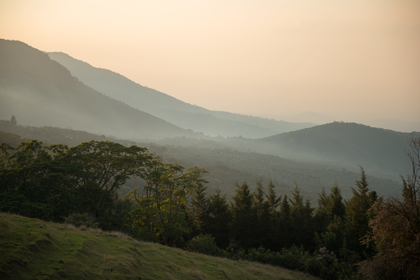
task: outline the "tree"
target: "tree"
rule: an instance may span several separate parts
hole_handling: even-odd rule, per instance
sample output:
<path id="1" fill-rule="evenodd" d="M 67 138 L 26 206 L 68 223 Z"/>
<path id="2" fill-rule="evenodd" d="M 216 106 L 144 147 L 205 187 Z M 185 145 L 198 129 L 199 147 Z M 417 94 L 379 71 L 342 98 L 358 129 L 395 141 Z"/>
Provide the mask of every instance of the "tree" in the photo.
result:
<path id="1" fill-rule="evenodd" d="M 290 206 L 291 224 L 291 229 L 293 244 L 297 245 L 298 244 L 303 245 L 306 249 L 310 248 L 313 244 L 312 240 L 313 234 L 313 220 L 312 213 L 314 209 L 311 208 L 309 200 L 304 201 L 299 189 L 296 184 L 292 192 L 293 197 L 290 201 L 291 207 Z"/>
<path id="2" fill-rule="evenodd" d="M 42 142 L 35 140 L 28 142 L 21 142 L 16 149 L 4 143 L 0 144 L 0 192 L 5 199 L 0 201 L 2 211 L 13 211 L 13 212 L 34 217 L 57 221 L 62 221 L 62 218 L 75 211 L 81 213 L 88 213 L 96 218 L 110 214 L 116 190 L 123 184 L 129 176 L 141 175 L 146 161 L 152 157 L 145 148 L 134 146 L 128 147 L 112 142 L 101 142 L 93 141 L 81 144 L 72 148 L 61 144 L 48 146 L 44 146 Z"/>
<path id="3" fill-rule="evenodd" d="M 268 195 L 266 195 L 267 201 L 269 205 L 270 211 L 273 215 L 277 210 L 277 209 L 281 203 L 282 197 L 282 195 L 281 195 L 277 197 L 274 188 L 275 190 L 275 187 L 271 180 L 270 180 L 268 188 Z"/>
<path id="4" fill-rule="evenodd" d="M 240 186 L 236 183 L 236 193 L 231 203 L 232 221 L 233 230 L 237 240 L 241 243 L 241 247 L 246 248 L 251 248 L 258 243 L 254 238 L 256 230 L 255 220 L 256 218 L 255 208 L 253 207 L 253 203 L 254 195 L 250 191 L 246 181 Z"/>
<path id="5" fill-rule="evenodd" d="M 221 195 L 221 191 L 218 189 L 214 195 L 210 195 L 207 204 L 207 210 L 204 214 L 204 221 L 202 225 L 202 230 L 207 234 L 211 234 L 215 239 L 217 245 L 221 248 L 225 248 L 229 245 L 230 229 L 230 225 L 232 221 L 232 213 L 230 212 L 229 205 L 227 204 L 225 195 Z"/>
<path id="6" fill-rule="evenodd" d="M 314 217 L 317 228 L 317 232 L 315 234 L 315 238 L 317 245 L 321 248 L 325 247 L 337 254 L 338 254 L 343 243 L 344 239 L 344 229 L 345 231 L 344 222 L 345 208 L 339 187 L 336 183 L 331 189 L 331 191 L 328 196 L 323 188 L 321 195 L 319 193 L 318 207 Z"/>
<path id="7" fill-rule="evenodd" d="M 275 226 L 271 217 L 271 213 L 270 208 L 275 208 L 275 205 L 270 206 L 270 203 L 267 201 L 265 201 L 265 196 L 262 185 L 261 181 L 258 181 L 256 190 L 253 195 L 253 207 L 255 210 L 255 220 L 254 225 L 255 229 L 253 239 L 257 247 L 262 246 L 266 248 L 270 246 L 270 242 L 269 237 L 271 236 L 270 231 L 272 231 Z M 276 198 L 274 197 L 274 204 L 276 204 Z M 274 186 L 271 187 L 274 188 Z"/>
<path id="8" fill-rule="evenodd" d="M 206 193 L 206 187 L 203 185 L 198 185 L 194 190 L 192 195 L 190 211 L 189 210 L 188 220 L 189 226 L 193 228 L 193 235 L 197 235 L 203 232 L 202 226 L 206 223 L 207 218 L 208 206 L 208 199 Z"/>
<path id="9" fill-rule="evenodd" d="M 17 125 L 17 121 L 14 115 L 12 115 L 11 120 L 12 125 L 15 126 Z"/>
<path id="10" fill-rule="evenodd" d="M 268 188 L 268 193 L 266 196 L 268 207 L 269 222 L 266 222 L 268 226 L 266 229 L 267 240 L 268 244 L 264 244 L 264 247 L 271 250 L 278 251 L 282 249 L 279 245 L 279 237 L 281 236 L 280 223 L 280 217 L 279 212 L 277 208 L 281 205 L 282 195 L 277 196 L 275 192 L 275 187 L 271 180 L 270 180 Z"/>
<path id="11" fill-rule="evenodd" d="M 284 194 L 283 199 L 281 205 L 280 205 L 278 229 L 279 235 L 277 239 L 277 249 L 278 251 L 282 249 L 283 248 L 290 247 L 290 245 L 294 243 L 292 243 L 291 222 L 292 224 L 291 212 L 290 208 L 289 199 L 286 194 L 285 196 Z"/>
<path id="12" fill-rule="evenodd" d="M 363 244 L 370 245 L 375 242 L 378 253 L 372 259 L 364 261 L 361 265 L 360 270 L 367 279 L 418 279 L 420 272 L 420 201 L 417 197 L 420 189 L 420 138 L 412 138 L 410 142 L 412 153 L 408 153 L 412 166 L 412 175 L 405 180 L 403 177 L 403 189 L 402 191 L 403 199 L 393 198 L 383 200 L 381 199 L 374 204 L 370 211 L 373 216 L 369 223 L 372 232 L 364 236 Z"/>
<path id="13" fill-rule="evenodd" d="M 163 163 L 160 158 L 156 158 L 146 163 L 146 167 L 142 173 L 141 177 L 147 181 L 141 194 L 136 187 L 131 194 L 131 198 L 137 202 L 138 208 L 132 211 L 133 221 L 133 225 L 138 228 L 142 238 L 161 242 L 166 245 L 175 245 L 178 240 L 183 234 L 187 233 L 191 230 L 188 223 L 189 201 L 195 190 L 207 181 L 202 178 L 202 174 L 207 172 L 197 167 L 188 168 L 185 172 L 183 167 L 178 164 L 173 164 Z"/>
<path id="14" fill-rule="evenodd" d="M 66 186 L 61 167 L 54 165 L 54 159 L 40 141 L 33 140 L 29 142 L 21 142 L 16 149 L 4 143 L 0 144 L 0 211 L 8 211 L 31 217 L 57 221 L 65 209 L 61 209 L 65 205 L 72 205 L 65 200 L 69 200 L 69 194 L 65 192 Z"/>
<path id="15" fill-rule="evenodd" d="M 369 230 L 369 221 L 372 216 L 368 211 L 373 205 L 377 198 L 376 192 L 369 190 L 369 186 L 364 169 L 361 167 L 361 179 L 356 182 L 356 189 L 352 187 L 353 197 L 347 202 L 346 207 L 345 220 L 346 218 L 345 231 L 345 236 L 349 250 L 361 253 L 366 251 L 366 248 L 360 244 L 360 239 L 366 235 Z M 374 253 L 373 250 L 368 250 L 370 254 Z M 365 259 L 368 256 L 364 256 Z"/>

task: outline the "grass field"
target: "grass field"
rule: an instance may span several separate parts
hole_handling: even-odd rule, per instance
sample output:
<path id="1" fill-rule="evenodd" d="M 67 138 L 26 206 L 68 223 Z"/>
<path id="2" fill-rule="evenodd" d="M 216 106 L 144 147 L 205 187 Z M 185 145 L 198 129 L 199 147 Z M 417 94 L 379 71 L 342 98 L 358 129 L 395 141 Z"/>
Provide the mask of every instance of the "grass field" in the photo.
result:
<path id="1" fill-rule="evenodd" d="M 167 247 L 158 244 L 139 241 L 117 232 L 106 232 L 96 229 L 76 228 L 70 225 L 52 223 L 11 214 L 0 213 L 0 279 L 146 279 L 282 279 L 305 280 L 320 279 L 309 275 L 276 267 L 250 262 L 236 261 L 188 252 L 180 249 Z"/>

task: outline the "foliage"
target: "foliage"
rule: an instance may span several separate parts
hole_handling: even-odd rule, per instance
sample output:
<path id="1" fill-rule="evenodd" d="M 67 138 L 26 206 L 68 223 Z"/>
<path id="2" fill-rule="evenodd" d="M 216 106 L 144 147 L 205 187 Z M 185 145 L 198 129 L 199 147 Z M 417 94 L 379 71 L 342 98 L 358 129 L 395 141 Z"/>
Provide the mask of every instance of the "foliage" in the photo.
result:
<path id="1" fill-rule="evenodd" d="M 208 233 L 215 238 L 216 243 L 218 247 L 222 248 L 226 248 L 229 244 L 230 231 L 231 231 L 230 225 L 232 220 L 232 214 L 226 201 L 226 195 L 222 195 L 220 190 L 217 190 L 215 194 L 210 195 L 207 201 L 207 210 L 203 214 L 202 224 L 201 226 L 202 232 Z"/>
<path id="2" fill-rule="evenodd" d="M 420 272 L 420 201 L 418 198 L 420 187 L 420 138 L 412 138 L 411 143 L 412 152 L 409 156 L 411 160 L 413 174 L 406 180 L 403 179 L 403 199 L 393 198 L 377 201 L 370 211 L 374 218 L 370 220 L 369 225 L 373 232 L 366 235 L 363 243 L 369 245 L 374 241 L 378 252 L 372 259 L 364 261 L 361 265 L 361 272 L 365 275 L 367 279 L 418 279 Z"/>
<path id="3" fill-rule="evenodd" d="M 297 184 L 290 194 L 277 195 L 272 181 L 265 191 L 261 181 L 257 181 L 255 190 L 251 191 L 248 183 L 236 184 L 236 192 L 230 205 L 220 190 L 211 195 L 207 195 L 204 176 L 207 170 L 197 167 L 185 168 L 178 164 L 164 163 L 161 159 L 150 154 L 147 149 L 135 146 L 127 147 L 117 143 L 105 141 L 91 141 L 71 148 L 60 144 L 45 146 L 39 141 L 22 142 L 15 147 L 5 143 L 0 144 L 0 209 L 46 220 L 63 221 L 77 226 L 92 227 L 97 226 L 105 230 L 121 230 L 135 237 L 206 254 L 216 254 L 227 258 L 254 261 L 301 270 L 326 279 L 358 279 L 357 263 L 361 261 L 360 270 L 366 277 L 373 279 L 385 279 L 389 277 L 404 279 L 419 272 L 419 246 L 420 218 L 418 194 L 420 178 L 420 140 L 412 140 L 413 152 L 410 156 L 413 167 L 413 175 L 403 180 L 403 199 L 393 198 L 389 199 L 377 198 L 376 192 L 371 191 L 365 172 L 362 167 L 360 178 L 352 189 L 353 196 L 345 202 L 336 183 L 328 193 L 323 190 L 319 195 L 318 208 L 314 211 L 309 200 L 305 200 Z M 134 177 L 141 179 L 140 186 L 132 191 L 128 197 L 120 198 L 117 194 L 118 189 Z M 359 240 L 364 237 L 362 245 Z"/>
<path id="4" fill-rule="evenodd" d="M 360 243 L 360 239 L 365 236 L 369 229 L 369 221 L 372 216 L 368 211 L 373 205 L 377 198 L 376 191 L 369 191 L 369 186 L 364 169 L 361 167 L 361 179 L 356 182 L 357 189 L 352 188 L 353 196 L 346 204 L 346 212 L 345 216 L 346 220 L 345 228 L 345 237 L 350 250 L 361 252 L 364 251 Z M 371 249 L 366 253 L 371 254 L 375 253 Z M 366 258 L 368 256 L 361 256 L 362 258 Z"/>
<path id="5" fill-rule="evenodd" d="M 257 248 L 252 248 L 247 251 L 243 249 L 236 250 L 223 250 L 219 252 L 220 256 L 236 260 L 242 260 L 255 261 L 296 270 L 303 271 L 327 280 L 331 279 L 359 279 L 360 277 L 355 266 L 349 263 L 340 260 L 329 253 L 327 259 L 326 255 L 327 249 L 322 249 L 318 252 L 311 254 L 302 247 L 293 246 L 288 249 L 284 248 L 278 252 L 271 251 L 262 247 Z"/>
<path id="6" fill-rule="evenodd" d="M 233 235 L 236 240 L 239 241 L 240 246 L 246 248 L 255 247 L 256 239 L 255 241 L 257 227 L 255 226 L 256 214 L 255 208 L 253 205 L 254 195 L 250 192 L 249 187 L 245 181 L 241 186 L 236 185 L 237 190 L 230 207 L 232 214 L 232 223 Z"/>
<path id="7" fill-rule="evenodd" d="M 39 141 L 33 140 L 29 142 L 22 142 L 15 148 L 5 143 L 0 143 L 0 210 L 22 214 L 31 217 L 41 218 L 47 220 L 60 221 L 71 213 L 88 213 L 96 218 L 111 216 L 114 205 L 114 193 L 126 181 L 129 176 L 142 174 L 145 162 L 151 158 L 146 149 L 134 146 L 128 147 L 112 142 L 103 142 L 93 141 L 81 144 L 72 148 L 60 144 L 45 146 Z"/>
<path id="8" fill-rule="evenodd" d="M 215 239 L 215 238 L 208 234 L 203 235 L 201 234 L 196 236 L 192 239 L 187 242 L 185 248 L 186 250 L 209 255 L 215 255 L 219 250 L 219 249 L 216 244 Z"/>
<path id="9" fill-rule="evenodd" d="M 74 213 L 72 214 L 71 214 L 66 218 L 64 223 L 67 224 L 71 224 L 77 227 L 87 227 L 96 228 L 98 227 L 98 223 L 95 223 L 93 218 L 88 215 L 90 214 L 86 213 L 80 214 Z"/>
<path id="10" fill-rule="evenodd" d="M 158 157 L 146 163 L 144 171 L 140 175 L 147 181 L 143 188 L 143 193 L 140 193 L 137 188 L 132 191 L 131 198 L 137 202 L 138 208 L 132 211 L 133 220 L 133 225 L 138 228 L 142 237 L 151 240 L 159 241 L 166 245 L 175 245 L 182 235 L 189 232 L 188 215 L 190 211 L 189 201 L 195 190 L 207 182 L 201 177 L 206 171 L 197 167 L 189 168 L 184 173 L 184 168 L 177 164 L 167 164 L 162 162 Z"/>

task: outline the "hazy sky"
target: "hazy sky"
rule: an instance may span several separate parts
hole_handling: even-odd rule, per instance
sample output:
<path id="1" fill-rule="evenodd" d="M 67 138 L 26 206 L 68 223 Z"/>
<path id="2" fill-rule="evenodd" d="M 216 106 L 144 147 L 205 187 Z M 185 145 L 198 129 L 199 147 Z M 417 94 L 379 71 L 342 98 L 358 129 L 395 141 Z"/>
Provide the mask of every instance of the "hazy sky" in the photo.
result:
<path id="1" fill-rule="evenodd" d="M 287 114 L 296 114 L 311 111 L 334 117 L 338 120 L 353 121 L 380 118 L 399 118 L 420 121 L 420 0 L 261 0 L 250 1 L 210 0 L 131 0 L 106 1 L 70 0 L 0 0 L 0 38 L 18 40 L 44 51 L 61 51 L 95 66 L 115 71 L 141 84 L 158 90 L 190 103 L 211 109 L 278 118 Z"/>

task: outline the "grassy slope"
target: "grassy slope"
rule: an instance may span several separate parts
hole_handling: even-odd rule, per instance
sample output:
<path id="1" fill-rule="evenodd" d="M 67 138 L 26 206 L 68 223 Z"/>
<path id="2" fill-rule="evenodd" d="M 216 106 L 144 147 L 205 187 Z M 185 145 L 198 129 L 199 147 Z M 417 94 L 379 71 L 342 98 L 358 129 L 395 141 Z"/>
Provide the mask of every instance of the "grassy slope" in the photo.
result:
<path id="1" fill-rule="evenodd" d="M 0 279 L 7 279 L 123 279 L 271 279 L 320 279 L 302 273 L 261 264 L 223 259 L 189 252 L 156 244 L 138 241 L 120 233 L 89 229 L 81 229 L 62 224 L 57 224 L 10 214 L 0 213 Z"/>

